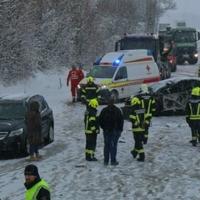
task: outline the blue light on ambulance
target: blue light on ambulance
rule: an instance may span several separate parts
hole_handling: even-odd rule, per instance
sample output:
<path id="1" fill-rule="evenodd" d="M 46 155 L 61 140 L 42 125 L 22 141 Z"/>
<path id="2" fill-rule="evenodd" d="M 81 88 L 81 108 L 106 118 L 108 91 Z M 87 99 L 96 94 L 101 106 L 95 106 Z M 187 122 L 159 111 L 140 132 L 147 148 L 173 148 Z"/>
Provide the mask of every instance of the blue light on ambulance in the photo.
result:
<path id="1" fill-rule="evenodd" d="M 118 66 L 120 64 L 121 60 L 118 59 L 113 62 L 113 66 Z"/>

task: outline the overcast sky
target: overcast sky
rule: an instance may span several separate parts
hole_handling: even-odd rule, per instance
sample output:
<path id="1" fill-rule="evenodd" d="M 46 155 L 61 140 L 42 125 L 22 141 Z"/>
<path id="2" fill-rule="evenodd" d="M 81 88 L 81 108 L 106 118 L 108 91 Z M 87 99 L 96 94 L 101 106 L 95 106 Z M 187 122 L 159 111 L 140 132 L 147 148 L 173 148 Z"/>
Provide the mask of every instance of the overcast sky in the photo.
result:
<path id="1" fill-rule="evenodd" d="M 198 28 L 200 31 L 200 0 L 176 0 L 177 4 L 177 9 L 172 11 L 167 12 L 161 19 L 160 22 L 169 22 L 173 25 L 175 25 L 177 21 L 183 20 L 186 21 L 187 25 Z"/>

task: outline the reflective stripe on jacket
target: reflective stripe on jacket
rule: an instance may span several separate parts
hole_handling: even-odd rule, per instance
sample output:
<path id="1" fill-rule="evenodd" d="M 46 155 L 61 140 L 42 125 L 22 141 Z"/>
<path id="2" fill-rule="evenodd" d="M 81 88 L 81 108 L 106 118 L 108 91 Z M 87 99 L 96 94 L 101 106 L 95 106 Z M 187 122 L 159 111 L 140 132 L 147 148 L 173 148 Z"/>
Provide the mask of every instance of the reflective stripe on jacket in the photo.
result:
<path id="1" fill-rule="evenodd" d="M 200 120 L 200 103 L 198 103 L 196 107 L 198 109 L 194 110 L 192 105 L 193 104 L 189 103 L 189 107 L 190 111 L 189 118 L 191 120 Z"/>
<path id="2" fill-rule="evenodd" d="M 94 134 L 99 133 L 99 128 L 98 117 L 96 115 L 97 110 L 96 109 L 88 108 L 88 110 L 86 112 L 84 121 L 85 123 L 85 133 L 88 134 Z"/>

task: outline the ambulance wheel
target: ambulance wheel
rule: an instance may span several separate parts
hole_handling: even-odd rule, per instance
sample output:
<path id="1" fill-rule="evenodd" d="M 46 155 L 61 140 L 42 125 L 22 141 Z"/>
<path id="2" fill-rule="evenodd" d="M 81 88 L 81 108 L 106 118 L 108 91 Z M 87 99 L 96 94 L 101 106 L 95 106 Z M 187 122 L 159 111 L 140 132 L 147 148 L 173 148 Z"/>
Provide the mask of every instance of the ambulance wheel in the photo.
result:
<path id="1" fill-rule="evenodd" d="M 118 102 L 119 98 L 119 95 L 117 91 L 113 90 L 112 92 L 111 90 L 111 93 L 110 97 L 113 98 L 115 103 Z"/>

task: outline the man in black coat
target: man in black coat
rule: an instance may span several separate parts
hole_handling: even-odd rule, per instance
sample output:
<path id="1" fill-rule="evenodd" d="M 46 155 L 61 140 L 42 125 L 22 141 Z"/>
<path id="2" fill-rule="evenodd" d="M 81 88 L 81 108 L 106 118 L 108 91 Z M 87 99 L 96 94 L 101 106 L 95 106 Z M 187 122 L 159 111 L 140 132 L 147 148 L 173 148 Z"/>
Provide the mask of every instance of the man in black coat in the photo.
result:
<path id="1" fill-rule="evenodd" d="M 122 130 L 123 132 L 123 127 L 124 121 L 123 116 L 121 111 L 118 107 L 114 105 L 114 99 L 111 98 L 108 103 L 108 106 L 104 108 L 101 112 L 99 116 L 99 122 L 100 126 L 103 130 L 104 140 L 104 164 L 107 165 L 108 165 L 109 161 L 109 158 L 111 158 L 111 165 L 118 165 L 118 161 L 116 159 L 117 150 L 117 146 L 118 140 L 121 135 Z"/>

